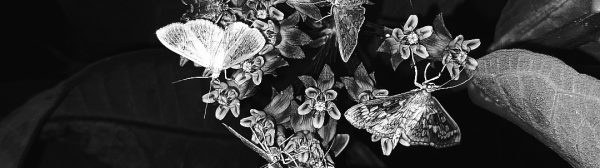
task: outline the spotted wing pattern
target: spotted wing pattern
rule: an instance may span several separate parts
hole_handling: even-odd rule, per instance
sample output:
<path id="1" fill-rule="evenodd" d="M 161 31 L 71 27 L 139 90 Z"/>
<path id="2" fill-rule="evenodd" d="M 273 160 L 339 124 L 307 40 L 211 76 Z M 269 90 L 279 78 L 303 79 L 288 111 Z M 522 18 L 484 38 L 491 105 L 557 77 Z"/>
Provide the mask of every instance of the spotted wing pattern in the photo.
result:
<path id="1" fill-rule="evenodd" d="M 365 8 L 361 6 L 363 3 L 362 1 L 350 0 L 339 0 L 338 4 L 334 5 L 332 9 L 335 23 L 336 39 L 341 56 L 344 62 L 347 62 L 352 54 L 357 45 L 358 35 L 361 27 L 365 19 Z"/>
<path id="2" fill-rule="evenodd" d="M 388 97 L 375 99 L 355 105 L 345 112 L 345 117 L 351 124 L 357 128 L 366 130 L 372 134 L 374 142 L 381 139 L 392 142 L 391 146 L 395 147 L 398 142 L 405 146 L 416 145 L 424 145 L 439 148 L 455 145 L 460 142 L 460 131 L 458 126 L 435 98 L 431 96 L 429 92 L 421 89 L 417 89 L 404 93 Z M 382 149 L 385 146 L 382 141 Z"/>

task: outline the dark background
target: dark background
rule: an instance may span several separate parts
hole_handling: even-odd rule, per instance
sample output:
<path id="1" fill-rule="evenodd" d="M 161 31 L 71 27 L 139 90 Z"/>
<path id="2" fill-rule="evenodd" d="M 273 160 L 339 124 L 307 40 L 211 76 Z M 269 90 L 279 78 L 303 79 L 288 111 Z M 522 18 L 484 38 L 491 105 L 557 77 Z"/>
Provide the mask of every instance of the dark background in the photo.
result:
<path id="1" fill-rule="evenodd" d="M 39 92 L 50 88 L 93 62 L 122 53 L 151 48 L 163 48 L 155 37 L 154 31 L 167 24 L 178 20 L 186 7 L 176 0 L 120 1 L 111 0 L 99 1 L 64 0 L 53 0 L 12 5 L 19 10 L 8 16 L 10 24 L 6 26 L 11 30 L 5 34 L 13 45 L 8 46 L 2 60 L 2 77 L 0 81 L 0 90 L 4 98 L 0 113 L 0 118 L 24 103 L 29 98 Z M 370 150 L 389 167 L 413 166 L 426 167 L 448 166 L 519 167 L 570 167 L 567 163 L 550 149 L 511 123 L 471 103 L 465 89 L 454 89 L 434 94 L 460 126 L 462 133 L 462 141 L 460 145 L 444 149 L 436 149 L 425 147 L 396 148 L 390 157 L 384 157 L 381 153 L 379 143 L 370 143 L 370 137 L 365 131 L 354 129 L 345 121 L 340 121 L 339 132 L 352 134 L 350 146 L 359 144 L 367 145 Z M 480 38 L 483 46 L 469 55 L 477 58 L 482 57 L 493 40 L 495 27 L 505 1 L 501 0 L 474 0 L 426 1 L 414 0 L 411 8 L 409 0 L 374 1 L 375 5 L 367 7 L 367 21 L 391 27 L 401 27 L 409 14 L 417 14 L 419 18 L 419 26 L 430 25 L 437 13 L 443 12 L 446 25 L 453 35 L 462 34 L 468 39 Z M 58 141 L 43 141 L 37 140 L 26 163 L 27 167 L 52 167 L 60 165 L 76 165 L 84 167 L 93 167 L 96 161 L 73 147 L 71 143 Z M 379 57 L 368 57 L 380 59 L 372 59 L 367 69 L 376 72 L 379 87 L 389 89 L 392 95 L 412 89 L 412 82 L 398 79 L 412 79 L 411 73 L 406 64 L 402 64 L 397 72 L 393 72 L 389 64 Z M 598 62 L 592 59 L 579 59 L 559 57 L 581 73 L 592 73 L 597 69 Z M 367 55 L 378 45 L 376 38 L 362 32 L 357 52 Z M 347 151 L 336 160 L 339 167 L 356 165 L 356 157 Z M 249 155 L 253 153 L 240 145 L 230 147 Z M 256 160 L 257 164 L 263 163 L 257 156 L 240 158 Z M 335 71 L 345 71 L 335 67 L 340 63 L 332 65 Z M 342 111 L 351 104 L 341 104 Z M 178 63 L 174 56 L 172 64 Z M 215 120 L 211 116 L 206 120 Z M 221 149 L 225 151 L 234 149 Z"/>

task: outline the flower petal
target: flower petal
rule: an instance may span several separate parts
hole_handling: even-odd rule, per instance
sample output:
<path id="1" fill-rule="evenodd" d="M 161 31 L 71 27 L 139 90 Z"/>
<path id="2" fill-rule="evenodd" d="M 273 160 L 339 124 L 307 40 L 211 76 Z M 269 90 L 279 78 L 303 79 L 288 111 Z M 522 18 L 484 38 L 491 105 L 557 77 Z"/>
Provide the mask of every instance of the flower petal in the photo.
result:
<path id="1" fill-rule="evenodd" d="M 359 94 L 358 99 L 357 101 L 360 102 L 364 102 L 370 100 L 370 96 L 369 93 L 365 92 L 363 92 Z"/>
<path id="2" fill-rule="evenodd" d="M 460 72 L 461 74 L 460 69 L 460 67 L 458 66 L 454 66 L 453 68 L 453 72 L 454 76 L 451 76 L 453 80 L 458 80 L 460 77 Z"/>
<path id="3" fill-rule="evenodd" d="M 320 92 L 319 90 L 313 87 L 308 87 L 310 88 L 306 88 L 305 91 L 306 96 L 311 99 L 316 99 L 316 98 Z"/>
<path id="4" fill-rule="evenodd" d="M 305 115 L 311 112 L 312 110 L 312 101 L 311 99 L 307 99 L 303 104 L 298 107 L 298 114 L 301 115 Z"/>
<path id="5" fill-rule="evenodd" d="M 411 50 L 412 48 L 414 53 L 415 54 L 420 57 L 422 58 L 426 58 L 429 57 L 429 54 L 425 47 L 426 46 L 421 45 L 418 45 L 414 46 L 414 49 L 413 46 L 411 46 Z"/>
<path id="6" fill-rule="evenodd" d="M 471 40 L 467 40 L 463 42 L 461 48 L 462 46 L 462 49 L 469 51 L 473 50 L 479 47 L 481 43 L 479 39 L 473 39 Z"/>
<path id="7" fill-rule="evenodd" d="M 295 46 L 283 41 L 278 45 L 275 47 L 280 51 L 282 56 L 287 58 L 296 59 L 301 59 L 305 58 L 305 55 L 301 48 L 299 46 Z"/>
<path id="8" fill-rule="evenodd" d="M 332 89 L 328 90 L 324 92 L 325 100 L 325 101 L 329 101 L 333 100 L 337 98 L 337 92 L 334 90 L 330 90 Z"/>
<path id="9" fill-rule="evenodd" d="M 328 90 L 332 88 L 335 83 L 334 78 L 334 74 L 331 70 L 329 65 L 325 64 L 319 76 L 317 83 L 317 87 L 321 90 Z"/>
<path id="10" fill-rule="evenodd" d="M 257 56 L 253 59 L 252 64 L 252 66 L 254 66 L 258 68 L 262 67 L 265 63 L 265 58 L 262 56 Z"/>
<path id="11" fill-rule="evenodd" d="M 222 120 L 226 115 L 229 111 L 229 107 L 221 105 L 219 106 L 218 106 L 215 112 L 215 115 L 218 120 Z"/>
<path id="12" fill-rule="evenodd" d="M 403 28 L 404 31 L 413 31 L 416 27 L 418 23 L 418 17 L 415 15 L 410 15 Z"/>
<path id="13" fill-rule="evenodd" d="M 281 67 L 287 66 L 289 65 L 288 62 L 281 57 L 277 55 L 265 55 L 265 63 L 261 68 L 264 74 L 274 74 L 275 70 Z"/>
<path id="14" fill-rule="evenodd" d="M 381 141 L 381 147 L 384 155 L 389 156 L 391 153 L 393 149 L 394 144 L 393 143 L 391 139 L 387 138 L 382 138 Z"/>
<path id="15" fill-rule="evenodd" d="M 240 105 L 238 104 L 231 106 L 230 109 L 233 115 L 233 116 L 237 118 L 239 116 L 240 112 Z"/>
<path id="16" fill-rule="evenodd" d="M 261 55 L 263 55 L 271 51 L 275 48 L 273 44 L 265 44 L 265 45 L 258 54 Z"/>
<path id="17" fill-rule="evenodd" d="M 381 136 L 373 135 L 371 136 L 371 140 L 372 142 L 376 142 L 380 140 L 381 140 L 382 137 Z"/>
<path id="18" fill-rule="evenodd" d="M 465 68 L 469 69 L 470 70 L 475 70 L 478 65 L 477 61 L 473 58 L 472 57 L 468 57 L 467 60 Z"/>
<path id="19" fill-rule="evenodd" d="M 298 157 L 298 161 L 304 163 L 306 163 L 308 161 L 309 157 L 309 151 L 305 151 L 307 152 L 300 153 L 300 155 Z"/>
<path id="20" fill-rule="evenodd" d="M 401 58 L 405 60 L 409 58 L 410 56 L 411 50 L 410 52 L 410 47 L 407 45 L 401 45 Z"/>
<path id="21" fill-rule="evenodd" d="M 313 87 L 317 86 L 317 82 L 312 77 L 307 75 L 302 75 L 304 76 L 299 76 L 298 79 L 302 81 L 302 82 L 306 88 Z"/>
<path id="22" fill-rule="evenodd" d="M 265 134 L 265 142 L 268 144 L 266 145 L 272 146 L 274 143 L 275 133 L 275 129 L 270 129 L 266 131 Z"/>
<path id="23" fill-rule="evenodd" d="M 447 45 L 451 47 L 450 49 L 454 49 L 460 47 L 463 42 L 464 38 L 462 35 L 459 35 L 457 36 Z"/>
<path id="24" fill-rule="evenodd" d="M 260 85 L 260 84 L 262 80 L 263 74 L 262 70 L 258 70 L 255 72 L 250 74 L 254 84 L 256 85 Z"/>
<path id="25" fill-rule="evenodd" d="M 314 122 L 312 122 L 314 127 L 317 128 L 317 129 L 322 127 L 324 123 L 324 112 L 316 112 L 313 116 L 312 121 Z"/>
<path id="26" fill-rule="evenodd" d="M 432 26 L 424 26 L 424 27 L 417 29 L 416 32 L 419 37 L 419 41 L 420 40 L 427 38 L 431 36 L 433 32 L 433 30 Z"/>
<path id="27" fill-rule="evenodd" d="M 331 118 L 336 119 L 334 120 L 339 120 L 341 116 L 341 113 L 335 104 L 336 103 L 330 102 L 328 102 L 329 109 L 327 110 Z"/>
<path id="28" fill-rule="evenodd" d="M 202 101 L 205 103 L 213 103 L 215 102 L 215 98 L 217 97 L 214 92 L 210 92 L 205 94 L 202 96 Z"/>
<path id="29" fill-rule="evenodd" d="M 282 41 L 282 42 L 286 42 L 292 45 L 299 46 L 305 45 L 311 42 L 311 38 L 306 34 L 299 29 L 297 28 L 288 28 L 283 31 L 281 31 Z"/>
<path id="30" fill-rule="evenodd" d="M 377 98 L 384 97 L 388 95 L 389 93 L 389 91 L 385 89 L 375 89 L 372 94 Z"/>
<path id="31" fill-rule="evenodd" d="M 400 41 L 400 39 L 402 39 L 404 35 L 403 31 L 402 30 L 398 28 L 394 28 L 392 31 L 392 35 L 391 35 L 394 40 L 396 41 Z"/>
<path id="32" fill-rule="evenodd" d="M 248 127 L 248 128 L 255 124 L 256 122 L 256 117 L 252 116 L 248 116 L 250 117 L 246 117 L 240 120 L 240 125 L 244 127 Z"/>
<path id="33" fill-rule="evenodd" d="M 296 150 L 297 146 L 297 144 L 295 142 L 291 141 L 289 141 L 285 146 L 283 150 L 283 151 L 287 153 L 291 153 L 292 151 Z"/>
<path id="34" fill-rule="evenodd" d="M 254 20 L 251 26 L 258 29 L 262 30 L 266 30 L 269 26 L 267 23 L 260 20 Z"/>
<path id="35" fill-rule="evenodd" d="M 280 21 L 284 19 L 284 15 L 283 12 L 282 12 L 276 8 L 271 6 L 270 8 L 269 6 L 269 16 L 274 19 Z"/>

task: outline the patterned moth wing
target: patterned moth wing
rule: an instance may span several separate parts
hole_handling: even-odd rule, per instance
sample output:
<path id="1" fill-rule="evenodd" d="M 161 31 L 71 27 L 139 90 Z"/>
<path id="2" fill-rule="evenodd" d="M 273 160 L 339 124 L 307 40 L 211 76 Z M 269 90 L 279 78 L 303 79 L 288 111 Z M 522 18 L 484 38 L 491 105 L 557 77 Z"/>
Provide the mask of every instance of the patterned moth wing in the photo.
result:
<path id="1" fill-rule="evenodd" d="M 364 0 L 334 0 L 332 8 L 334 18 L 336 35 L 336 40 L 338 44 L 339 51 L 343 61 L 347 62 L 355 49 L 357 44 L 358 36 L 361 27 L 365 19 L 365 8 L 361 5 L 367 2 Z"/>
<path id="2" fill-rule="evenodd" d="M 458 126 L 441 105 L 426 89 L 417 89 L 408 92 L 392 96 L 370 100 L 356 105 L 348 109 L 345 114 L 346 119 L 355 127 L 361 129 L 365 129 L 372 134 L 373 141 L 381 140 L 382 145 L 382 149 L 385 155 L 389 155 L 398 142 L 404 146 L 417 145 L 422 145 L 440 148 L 455 145 L 460 142 L 460 131 Z"/>
<path id="3" fill-rule="evenodd" d="M 252 57 L 260 51 L 265 44 L 266 41 L 258 29 L 252 28 L 245 24 L 240 22 L 236 22 L 228 26 L 224 29 L 210 21 L 202 19 L 189 21 L 184 24 L 180 23 L 173 23 L 157 30 L 156 33 L 159 41 L 169 49 L 178 54 L 190 60 L 199 65 L 212 70 L 212 78 L 217 78 L 221 71 Z"/>

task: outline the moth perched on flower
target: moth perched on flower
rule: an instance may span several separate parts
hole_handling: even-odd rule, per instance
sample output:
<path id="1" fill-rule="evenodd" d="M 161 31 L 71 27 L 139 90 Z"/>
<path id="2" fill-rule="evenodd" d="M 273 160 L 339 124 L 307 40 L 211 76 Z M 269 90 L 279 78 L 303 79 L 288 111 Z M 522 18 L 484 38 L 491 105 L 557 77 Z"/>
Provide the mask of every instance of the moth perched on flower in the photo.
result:
<path id="1" fill-rule="evenodd" d="M 398 28 L 393 29 L 392 34 L 388 37 L 385 40 L 380 46 L 377 51 L 391 54 L 391 60 L 394 71 L 400 63 L 404 60 L 408 59 L 414 55 L 416 55 L 422 58 L 426 58 L 430 56 L 426 48 L 420 41 L 431 36 L 433 30 L 432 26 L 425 26 L 421 28 L 416 29 L 418 22 L 418 17 L 415 15 L 410 15 L 403 28 L 402 29 Z"/>
<path id="2" fill-rule="evenodd" d="M 375 98 L 379 98 L 384 97 L 388 95 L 388 91 L 385 89 L 376 89 L 374 85 L 376 81 L 375 80 L 374 73 L 368 74 L 365 68 L 362 63 L 356 68 L 354 73 L 354 77 L 342 77 L 340 78 L 347 90 L 350 96 L 357 102 L 364 102 Z"/>
<path id="3" fill-rule="evenodd" d="M 306 85 L 305 93 L 306 99 L 304 103 L 298 107 L 298 114 L 303 115 L 312 115 L 313 123 L 314 128 L 321 128 L 323 125 L 325 117 L 325 113 L 329 114 L 330 117 L 337 120 L 341 117 L 341 113 L 335 104 L 331 101 L 337 98 L 337 92 L 331 88 L 334 86 L 334 75 L 329 66 L 325 65 L 323 68 L 318 80 L 314 80 L 311 76 L 303 76 L 297 77 Z"/>

